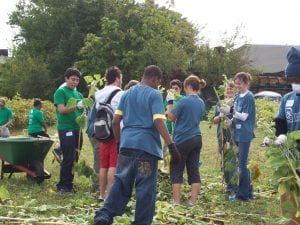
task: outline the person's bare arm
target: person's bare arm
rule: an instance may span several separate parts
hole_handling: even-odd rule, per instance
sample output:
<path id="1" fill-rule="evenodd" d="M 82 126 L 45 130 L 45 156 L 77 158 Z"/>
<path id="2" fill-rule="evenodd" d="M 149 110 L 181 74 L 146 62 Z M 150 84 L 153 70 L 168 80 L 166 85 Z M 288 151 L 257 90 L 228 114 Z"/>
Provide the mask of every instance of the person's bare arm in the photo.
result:
<path id="1" fill-rule="evenodd" d="M 62 114 L 65 114 L 70 113 L 76 110 L 77 108 L 76 106 L 72 107 L 66 107 L 62 104 L 58 104 L 57 107 L 58 111 Z"/>
<path id="2" fill-rule="evenodd" d="M 154 124 L 156 128 L 159 132 L 162 137 L 167 144 L 168 145 L 172 144 L 172 142 L 171 138 L 169 134 L 166 126 L 163 119 L 162 119 L 159 118 L 154 120 Z"/>
<path id="3" fill-rule="evenodd" d="M 117 143 L 121 142 L 120 141 L 120 123 L 122 119 L 122 116 L 117 114 L 115 114 L 112 122 L 113 134 L 114 132 L 114 137 Z"/>
<path id="4" fill-rule="evenodd" d="M 44 129 L 45 133 L 47 133 L 47 127 L 46 122 L 42 122 L 42 125 Z"/>

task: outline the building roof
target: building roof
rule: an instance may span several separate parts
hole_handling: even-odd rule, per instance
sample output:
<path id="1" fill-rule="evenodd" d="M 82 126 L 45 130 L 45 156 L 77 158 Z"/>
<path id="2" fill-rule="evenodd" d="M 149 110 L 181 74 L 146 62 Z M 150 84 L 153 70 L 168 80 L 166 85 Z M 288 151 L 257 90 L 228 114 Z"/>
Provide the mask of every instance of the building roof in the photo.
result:
<path id="1" fill-rule="evenodd" d="M 8 49 L 0 49 L 0 56 L 8 57 Z"/>
<path id="2" fill-rule="evenodd" d="M 250 44 L 248 45 L 249 49 L 249 55 L 250 65 L 263 73 L 274 73 L 282 71 L 285 69 L 287 62 L 286 56 L 288 51 L 292 46 L 288 45 L 260 45 Z M 300 49 L 300 46 L 293 46 L 295 47 L 299 47 Z"/>

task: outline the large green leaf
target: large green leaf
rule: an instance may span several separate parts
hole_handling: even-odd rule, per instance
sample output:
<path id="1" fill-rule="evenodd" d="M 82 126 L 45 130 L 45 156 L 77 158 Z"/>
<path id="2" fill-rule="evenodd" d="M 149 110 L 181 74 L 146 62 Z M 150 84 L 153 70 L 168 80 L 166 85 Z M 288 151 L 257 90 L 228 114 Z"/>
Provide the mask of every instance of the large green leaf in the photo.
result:
<path id="1" fill-rule="evenodd" d="M 84 129 L 86 125 L 87 118 L 86 115 L 82 114 L 82 115 L 77 117 L 76 119 L 76 123 L 80 126 L 81 129 Z"/>
<path id="2" fill-rule="evenodd" d="M 10 194 L 8 190 L 2 186 L 0 186 L 0 200 L 10 199 L 8 198 L 10 198 Z"/>
<path id="3" fill-rule="evenodd" d="M 67 103 L 66 106 L 68 108 L 75 107 L 77 103 L 77 100 L 74 98 L 70 98 Z"/>
<path id="4" fill-rule="evenodd" d="M 89 98 L 84 98 L 83 100 L 82 98 L 82 102 L 84 106 L 84 107 L 88 108 L 92 108 L 94 104 L 94 103 L 93 99 Z"/>

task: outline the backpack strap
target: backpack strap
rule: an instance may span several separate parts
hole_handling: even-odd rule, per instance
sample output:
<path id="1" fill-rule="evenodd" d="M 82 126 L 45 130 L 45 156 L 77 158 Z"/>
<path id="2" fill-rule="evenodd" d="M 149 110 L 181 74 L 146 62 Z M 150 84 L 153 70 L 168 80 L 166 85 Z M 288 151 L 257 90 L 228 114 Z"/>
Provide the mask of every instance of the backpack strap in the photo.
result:
<path id="1" fill-rule="evenodd" d="M 108 98 L 104 104 L 110 104 L 113 97 L 120 91 L 121 91 L 121 89 L 117 89 L 113 91 Z"/>

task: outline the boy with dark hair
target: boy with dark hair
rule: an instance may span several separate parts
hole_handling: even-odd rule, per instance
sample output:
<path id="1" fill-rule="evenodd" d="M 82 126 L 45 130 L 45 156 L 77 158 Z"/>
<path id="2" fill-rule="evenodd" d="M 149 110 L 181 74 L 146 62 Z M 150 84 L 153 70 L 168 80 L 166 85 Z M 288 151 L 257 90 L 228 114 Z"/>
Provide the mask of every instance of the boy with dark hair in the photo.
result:
<path id="1" fill-rule="evenodd" d="M 49 135 L 47 133 L 47 127 L 46 125 L 44 116 L 42 111 L 41 110 L 42 106 L 42 102 L 40 100 L 36 99 L 37 100 L 34 100 L 33 106 L 34 108 L 30 110 L 29 117 L 28 134 L 33 137 L 38 137 L 40 136 L 45 137 L 49 137 Z"/>
<path id="2" fill-rule="evenodd" d="M 99 178 L 100 194 L 98 201 L 100 202 L 104 200 L 109 192 L 111 186 L 114 179 L 116 169 L 117 161 L 117 145 L 116 141 L 113 137 L 112 139 L 106 142 L 101 141 L 99 146 L 100 150 L 99 155 L 100 164 L 99 162 L 100 168 L 100 174 Z M 112 66 L 106 70 L 105 76 L 106 80 L 106 86 L 102 89 L 97 91 L 95 95 L 95 99 L 96 109 L 99 109 L 101 103 L 105 103 L 109 99 L 111 95 L 113 95 L 111 99 L 110 105 L 115 112 L 119 104 L 123 91 L 121 91 L 122 79 L 122 73 L 120 69 L 116 66 Z"/>
<path id="3" fill-rule="evenodd" d="M 132 87 L 124 93 L 122 97 L 113 121 L 113 129 L 116 141 L 119 142 L 120 149 L 116 174 L 109 194 L 102 209 L 97 211 L 94 220 L 94 225 L 109 225 L 113 223 L 113 217 L 122 214 L 132 194 L 133 187 L 135 187 L 136 193 L 136 200 L 135 221 L 131 224 L 143 224 L 151 225 L 155 209 L 156 189 L 158 166 L 158 160 L 162 158 L 162 154 L 160 138 L 160 133 L 168 145 L 174 163 L 180 162 L 180 155 L 170 137 L 164 122 L 165 116 L 162 97 L 160 93 L 157 89 L 161 79 L 162 73 L 159 67 L 151 65 L 145 68 L 144 74 L 141 83 Z M 122 119 L 124 126 L 122 130 L 122 135 L 120 140 L 120 123 Z"/>
<path id="4" fill-rule="evenodd" d="M 57 185 L 57 191 L 64 194 L 73 193 L 75 192 L 73 185 L 74 174 L 72 172 L 75 160 L 78 160 L 78 152 L 81 148 L 82 145 L 82 135 L 79 134 L 80 128 L 76 122 L 76 118 L 81 115 L 83 106 L 81 101 L 83 97 L 81 93 L 75 90 L 79 83 L 81 76 L 81 74 L 79 70 L 75 68 L 68 68 L 64 74 L 66 85 L 59 88 L 55 91 L 54 96 L 54 103 L 56 107 L 57 127 L 60 141 L 60 145 L 63 153 L 63 159 L 60 170 L 60 179 Z M 73 107 L 66 107 L 67 103 L 71 98 L 75 98 L 77 101 L 77 105 Z M 79 140 L 80 135 L 81 139 Z"/>

